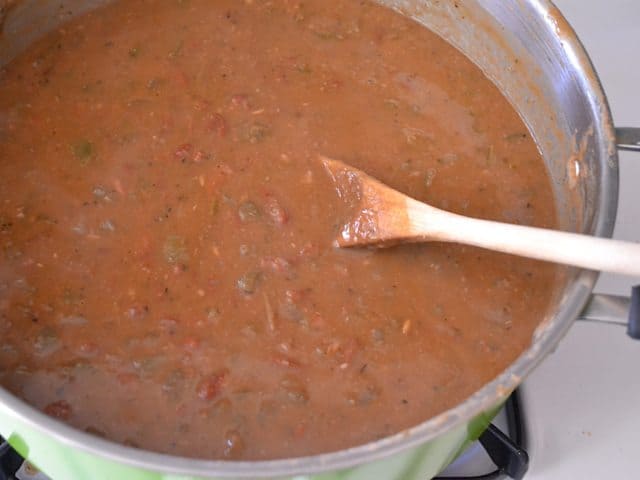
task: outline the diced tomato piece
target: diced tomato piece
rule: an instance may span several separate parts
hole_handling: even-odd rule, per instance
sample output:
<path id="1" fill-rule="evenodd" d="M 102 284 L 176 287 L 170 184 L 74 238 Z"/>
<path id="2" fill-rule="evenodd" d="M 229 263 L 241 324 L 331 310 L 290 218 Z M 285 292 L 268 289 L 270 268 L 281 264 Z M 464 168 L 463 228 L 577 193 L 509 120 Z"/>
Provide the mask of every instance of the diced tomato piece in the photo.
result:
<path id="1" fill-rule="evenodd" d="M 220 163 L 216 165 L 216 166 L 219 172 L 224 175 L 228 176 L 233 174 L 234 170 L 228 165 L 224 163 Z"/>
<path id="2" fill-rule="evenodd" d="M 296 438 L 300 438 L 304 437 L 306 430 L 306 425 L 303 423 L 298 423 L 295 428 L 293 433 Z"/>
<path id="3" fill-rule="evenodd" d="M 300 302 L 303 298 L 306 292 L 302 289 L 287 289 L 285 293 L 285 295 L 287 302 L 296 304 Z"/>
<path id="4" fill-rule="evenodd" d="M 72 412 L 72 408 L 69 403 L 63 400 L 58 401 L 47 404 L 44 409 L 44 413 L 53 417 L 63 420 L 68 420 L 70 417 Z"/>
<path id="5" fill-rule="evenodd" d="M 359 342 L 355 339 L 350 339 L 343 344 L 342 351 L 344 362 L 350 363 L 361 348 Z"/>
<path id="6" fill-rule="evenodd" d="M 203 378 L 196 386 L 196 393 L 200 399 L 208 401 L 212 400 L 218 396 L 224 386 L 228 374 L 228 370 L 224 369 L 216 373 Z"/>
<path id="7" fill-rule="evenodd" d="M 319 312 L 315 312 L 311 317 L 310 324 L 313 328 L 317 329 L 321 329 L 325 327 L 326 323 L 323 317 Z"/>
<path id="8" fill-rule="evenodd" d="M 200 150 L 199 150 L 194 154 L 193 158 L 193 162 L 196 163 L 200 163 L 205 157 L 205 153 Z"/>
<path id="9" fill-rule="evenodd" d="M 193 108 L 197 111 L 203 111 L 211 107 L 211 102 L 207 100 L 203 99 L 200 99 L 196 100 L 193 106 Z"/>
<path id="10" fill-rule="evenodd" d="M 197 349 L 200 345 L 200 341 L 195 337 L 187 337 L 184 342 L 184 346 L 189 350 L 193 350 Z"/>
<path id="11" fill-rule="evenodd" d="M 261 260 L 261 267 L 272 271 L 278 273 L 287 273 L 291 268 L 291 263 L 285 259 L 281 257 L 263 257 Z"/>
<path id="12" fill-rule="evenodd" d="M 296 360 L 289 356 L 279 353 L 274 353 L 272 356 L 272 360 L 274 364 L 286 367 L 295 368 L 300 367 L 300 362 Z"/>
<path id="13" fill-rule="evenodd" d="M 222 115 L 218 113 L 213 113 L 215 114 L 211 114 L 207 123 L 207 129 L 212 132 L 216 133 L 220 137 L 225 137 L 227 133 L 228 129 L 227 121 Z"/>
<path id="14" fill-rule="evenodd" d="M 88 357 L 90 356 L 94 356 L 97 352 L 98 351 L 98 347 L 96 343 L 92 342 L 85 342 L 81 344 L 80 344 L 78 348 L 78 351 L 80 355 Z"/>
<path id="15" fill-rule="evenodd" d="M 163 332 L 169 334 L 169 335 L 173 335 L 176 333 L 177 329 L 178 323 L 175 319 L 169 318 L 162 318 L 158 323 Z"/>
<path id="16" fill-rule="evenodd" d="M 250 104 L 248 95 L 244 94 L 236 94 L 231 97 L 231 104 L 233 107 L 242 108 L 242 109 L 247 110 L 250 108 Z"/>
<path id="17" fill-rule="evenodd" d="M 181 145 L 175 150 L 174 155 L 175 158 L 181 161 L 185 161 L 190 158 L 193 147 L 191 144 L 187 143 Z"/>
<path id="18" fill-rule="evenodd" d="M 190 80 L 188 76 L 185 72 L 177 72 L 174 77 L 176 82 L 181 86 L 185 87 L 189 85 L 190 81 Z"/>
<path id="19" fill-rule="evenodd" d="M 269 216 L 275 224 L 281 226 L 287 223 L 289 218 L 288 214 L 285 210 L 275 198 L 270 198 L 267 202 L 266 206 L 266 210 Z"/>
<path id="20" fill-rule="evenodd" d="M 120 180 L 120 179 L 117 178 L 113 180 L 113 185 L 115 190 L 121 195 L 125 195 L 125 191 Z"/>
<path id="21" fill-rule="evenodd" d="M 318 245 L 314 244 L 310 242 L 308 242 L 299 250 L 298 255 L 302 257 L 307 257 L 316 256 L 318 255 L 320 251 Z"/>

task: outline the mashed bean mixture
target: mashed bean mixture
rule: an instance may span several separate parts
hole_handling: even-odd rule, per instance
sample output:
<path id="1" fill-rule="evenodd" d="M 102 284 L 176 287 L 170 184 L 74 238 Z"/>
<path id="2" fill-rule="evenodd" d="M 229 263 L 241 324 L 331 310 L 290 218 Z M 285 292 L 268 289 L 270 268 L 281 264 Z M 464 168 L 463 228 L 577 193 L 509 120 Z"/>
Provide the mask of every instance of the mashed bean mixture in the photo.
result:
<path id="1" fill-rule="evenodd" d="M 557 226 L 551 188 L 544 164 L 522 120 L 500 93 L 467 58 L 425 28 L 371 1 L 327 0 L 121 0 L 74 20 L 42 39 L 0 72 L 0 383 L 46 413 L 97 435 L 149 450 L 203 458 L 270 459 L 334 451 L 390 435 L 417 424 L 459 403 L 504 369 L 528 345 L 533 331 L 548 309 L 556 274 L 554 266 L 457 245 L 427 244 L 380 250 L 339 250 L 332 245 L 343 219 L 342 206 L 316 155 L 336 157 L 413 196 L 441 208 L 473 216 L 544 227 Z"/>

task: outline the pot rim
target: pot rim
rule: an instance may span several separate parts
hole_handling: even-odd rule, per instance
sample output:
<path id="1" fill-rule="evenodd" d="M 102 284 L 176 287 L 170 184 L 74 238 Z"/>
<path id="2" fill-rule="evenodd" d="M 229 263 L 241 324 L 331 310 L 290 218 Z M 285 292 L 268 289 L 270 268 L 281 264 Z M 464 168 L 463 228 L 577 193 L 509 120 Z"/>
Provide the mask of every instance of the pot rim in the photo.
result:
<path id="1" fill-rule="evenodd" d="M 506 398 L 537 365 L 560 341 L 586 304 L 598 277 L 598 272 L 580 270 L 555 316 L 535 332 L 531 346 L 524 352 L 502 373 L 458 405 L 416 426 L 377 441 L 334 452 L 302 457 L 261 461 L 235 461 L 203 460 L 145 451 L 106 440 L 76 429 L 47 415 L 0 387 L 0 408 L 35 430 L 71 448 L 122 464 L 150 471 L 205 477 L 262 478 L 311 474 L 340 470 L 382 459 L 425 443 L 457 427 L 490 410 Z M 590 106 L 596 114 L 595 134 L 601 137 L 600 154 L 611 168 L 602 168 L 599 184 L 600 191 L 608 194 L 599 195 L 596 207 L 597 216 L 593 231 L 595 236 L 612 237 L 617 208 L 618 186 L 618 161 L 615 143 L 615 131 L 606 97 L 594 68 L 581 42 L 555 5 L 549 0 L 531 0 L 537 12 L 556 31 L 574 68 L 579 74 L 585 90 L 590 96 Z M 558 24 L 564 25 L 560 32 L 557 28 Z"/>

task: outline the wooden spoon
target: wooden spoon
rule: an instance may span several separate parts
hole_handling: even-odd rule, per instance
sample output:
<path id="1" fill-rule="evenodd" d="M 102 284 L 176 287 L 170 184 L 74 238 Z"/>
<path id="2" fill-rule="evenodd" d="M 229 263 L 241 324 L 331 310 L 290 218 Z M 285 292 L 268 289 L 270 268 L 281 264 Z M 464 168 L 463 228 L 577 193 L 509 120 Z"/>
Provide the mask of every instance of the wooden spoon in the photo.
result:
<path id="1" fill-rule="evenodd" d="M 337 244 L 341 247 L 374 246 L 383 247 L 401 243 L 430 241 L 455 242 L 526 257 L 581 267 L 594 270 L 615 272 L 630 275 L 640 275 L 640 244 L 525 226 L 515 225 L 467 217 L 441 210 L 413 199 L 385 185 L 361 171 L 336 160 L 321 156 L 319 157 L 334 182 L 337 194 L 353 209 L 353 216 L 342 228 Z"/>

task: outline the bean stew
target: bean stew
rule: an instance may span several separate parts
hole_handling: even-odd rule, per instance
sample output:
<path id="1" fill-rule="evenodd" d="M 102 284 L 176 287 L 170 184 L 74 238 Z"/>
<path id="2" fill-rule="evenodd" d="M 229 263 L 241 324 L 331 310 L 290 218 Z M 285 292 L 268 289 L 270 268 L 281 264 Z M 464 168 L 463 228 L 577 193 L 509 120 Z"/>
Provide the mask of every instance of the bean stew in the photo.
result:
<path id="1" fill-rule="evenodd" d="M 553 228 L 556 220 L 550 178 L 528 129 L 506 99 L 472 62 L 428 29 L 369 0 L 118 0 L 77 18 L 45 36 L 0 71 L 0 384 L 44 412 L 87 432 L 140 448 L 199 458 L 255 460 L 302 456 L 348 448 L 402 431 L 458 404 L 502 371 L 530 344 L 532 333 L 549 308 L 557 270 L 553 265 L 457 245 L 436 244 L 401 246 L 385 250 L 335 248 L 333 242 L 344 219 L 332 184 L 318 159 L 319 153 L 344 160 L 395 188 L 440 208 L 482 218 Z"/>

